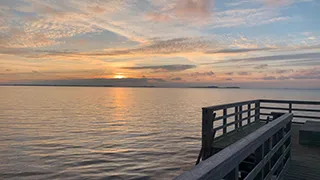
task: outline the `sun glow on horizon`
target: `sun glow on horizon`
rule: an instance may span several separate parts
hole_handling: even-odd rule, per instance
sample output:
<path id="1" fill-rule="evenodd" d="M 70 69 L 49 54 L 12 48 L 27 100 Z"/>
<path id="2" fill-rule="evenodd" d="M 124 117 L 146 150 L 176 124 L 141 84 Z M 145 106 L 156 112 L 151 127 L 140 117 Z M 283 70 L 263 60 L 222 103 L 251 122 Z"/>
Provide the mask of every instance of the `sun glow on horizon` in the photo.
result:
<path id="1" fill-rule="evenodd" d="M 127 78 L 123 75 L 114 75 L 114 78 L 119 79 Z"/>

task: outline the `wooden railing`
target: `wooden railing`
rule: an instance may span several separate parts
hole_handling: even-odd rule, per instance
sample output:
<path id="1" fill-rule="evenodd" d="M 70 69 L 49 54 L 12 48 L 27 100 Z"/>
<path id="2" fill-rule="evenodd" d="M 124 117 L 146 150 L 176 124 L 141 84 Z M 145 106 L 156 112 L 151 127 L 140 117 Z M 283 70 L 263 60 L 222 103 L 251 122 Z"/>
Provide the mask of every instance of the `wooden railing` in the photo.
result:
<path id="1" fill-rule="evenodd" d="M 251 101 L 247 101 L 228 104 L 214 106 L 202 108 L 202 146 L 199 157 L 197 162 L 197 164 L 202 156 L 202 160 L 206 159 L 212 155 L 212 149 L 211 145 L 214 138 L 218 137 L 239 129 L 256 121 L 259 121 L 260 110 L 259 105 L 260 107 L 259 100 L 253 100 Z"/>
<path id="2" fill-rule="evenodd" d="M 213 155 L 212 147 L 212 143 L 215 138 L 223 136 L 233 131 L 237 131 L 244 127 L 256 122 L 272 120 L 272 117 L 278 117 L 273 114 L 275 113 L 282 114 L 287 112 L 292 113 L 294 118 L 293 121 L 295 123 L 303 123 L 307 119 L 320 120 L 320 102 L 314 101 L 307 101 L 285 100 L 273 100 L 262 99 L 258 100 L 253 100 L 220 105 L 207 107 L 202 108 L 202 145 L 200 153 L 196 164 L 200 163 L 200 159 L 204 160 L 208 158 Z"/>
<path id="3" fill-rule="evenodd" d="M 291 122 L 293 118 L 293 113 L 287 113 L 263 126 L 257 130 L 233 144 L 227 147 L 216 154 L 201 162 L 191 170 L 186 172 L 175 178 L 177 180 L 192 180 L 209 179 L 218 180 L 222 179 L 231 180 L 243 179 L 247 180 L 256 179 L 278 179 L 289 164 L 291 139 Z M 238 105 L 250 104 L 251 103 L 257 103 L 254 101 L 238 103 Z M 228 105 L 221 108 L 226 108 L 233 107 L 233 105 Z M 255 159 L 250 165 L 250 159 Z"/>
<path id="4" fill-rule="evenodd" d="M 278 112 L 287 113 L 285 112 L 293 113 L 293 122 L 298 123 L 303 123 L 307 120 L 320 120 L 320 102 L 318 101 L 307 101 L 285 100 L 271 100 L 261 99 L 260 101 L 259 99 L 260 105 L 260 114 L 259 119 L 264 120 L 266 120 L 266 116 L 267 117 L 271 115 L 272 116 L 271 112 Z"/>

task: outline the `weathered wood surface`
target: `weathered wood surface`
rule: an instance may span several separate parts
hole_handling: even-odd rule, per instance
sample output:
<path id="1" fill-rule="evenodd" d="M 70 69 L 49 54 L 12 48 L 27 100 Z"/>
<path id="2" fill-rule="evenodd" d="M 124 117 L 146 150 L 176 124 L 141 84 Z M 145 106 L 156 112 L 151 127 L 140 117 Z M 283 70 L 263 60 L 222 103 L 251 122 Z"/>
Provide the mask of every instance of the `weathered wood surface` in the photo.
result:
<path id="1" fill-rule="evenodd" d="M 320 121 L 305 121 L 307 122 L 303 125 L 302 126 L 299 131 L 299 142 L 300 144 L 309 145 L 319 146 L 320 148 Z"/>
<path id="2" fill-rule="evenodd" d="M 291 151 L 292 155 L 291 156 L 291 164 L 288 169 L 289 170 L 285 171 L 283 179 L 286 180 L 320 180 L 320 147 L 299 145 L 299 129 L 300 129 L 302 125 L 297 124 L 293 124 L 292 126 Z"/>

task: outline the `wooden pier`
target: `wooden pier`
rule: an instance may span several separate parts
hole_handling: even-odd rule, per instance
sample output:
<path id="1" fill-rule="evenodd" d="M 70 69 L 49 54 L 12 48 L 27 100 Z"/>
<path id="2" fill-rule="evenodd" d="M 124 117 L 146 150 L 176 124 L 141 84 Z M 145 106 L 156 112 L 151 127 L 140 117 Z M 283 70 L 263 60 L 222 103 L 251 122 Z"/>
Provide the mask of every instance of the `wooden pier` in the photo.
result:
<path id="1" fill-rule="evenodd" d="M 231 180 L 243 179 L 247 180 L 256 179 L 311 179 L 320 180 L 320 143 L 318 133 L 320 122 L 320 102 L 310 101 L 267 100 L 266 100 L 262 99 L 221 105 L 202 108 L 202 146 L 195 167 L 175 178 L 176 180 L 221 179 Z M 306 120 L 311 120 L 315 122 L 304 124 Z"/>

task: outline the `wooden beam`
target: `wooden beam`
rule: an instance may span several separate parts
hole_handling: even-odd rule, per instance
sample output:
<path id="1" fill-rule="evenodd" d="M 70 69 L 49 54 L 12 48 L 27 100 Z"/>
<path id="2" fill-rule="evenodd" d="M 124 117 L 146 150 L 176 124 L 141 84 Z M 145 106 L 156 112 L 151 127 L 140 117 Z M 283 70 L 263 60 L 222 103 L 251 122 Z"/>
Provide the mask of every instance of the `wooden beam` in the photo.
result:
<path id="1" fill-rule="evenodd" d="M 223 134 L 226 134 L 227 132 L 227 125 L 226 127 L 227 122 L 227 118 L 223 118 Z M 225 117 L 227 114 L 227 109 L 223 109 L 223 116 Z"/>
<path id="2" fill-rule="evenodd" d="M 203 160 L 208 159 L 206 158 L 210 157 L 212 137 L 213 121 L 214 116 L 213 114 L 213 110 L 209 109 L 202 108 L 202 150 L 203 150 L 202 157 Z"/>
<path id="3" fill-rule="evenodd" d="M 320 101 L 305 101 L 289 100 L 273 100 L 263 99 L 258 100 L 263 103 L 275 103 L 290 104 L 288 103 L 297 104 L 305 104 L 316 105 L 320 105 Z"/>

